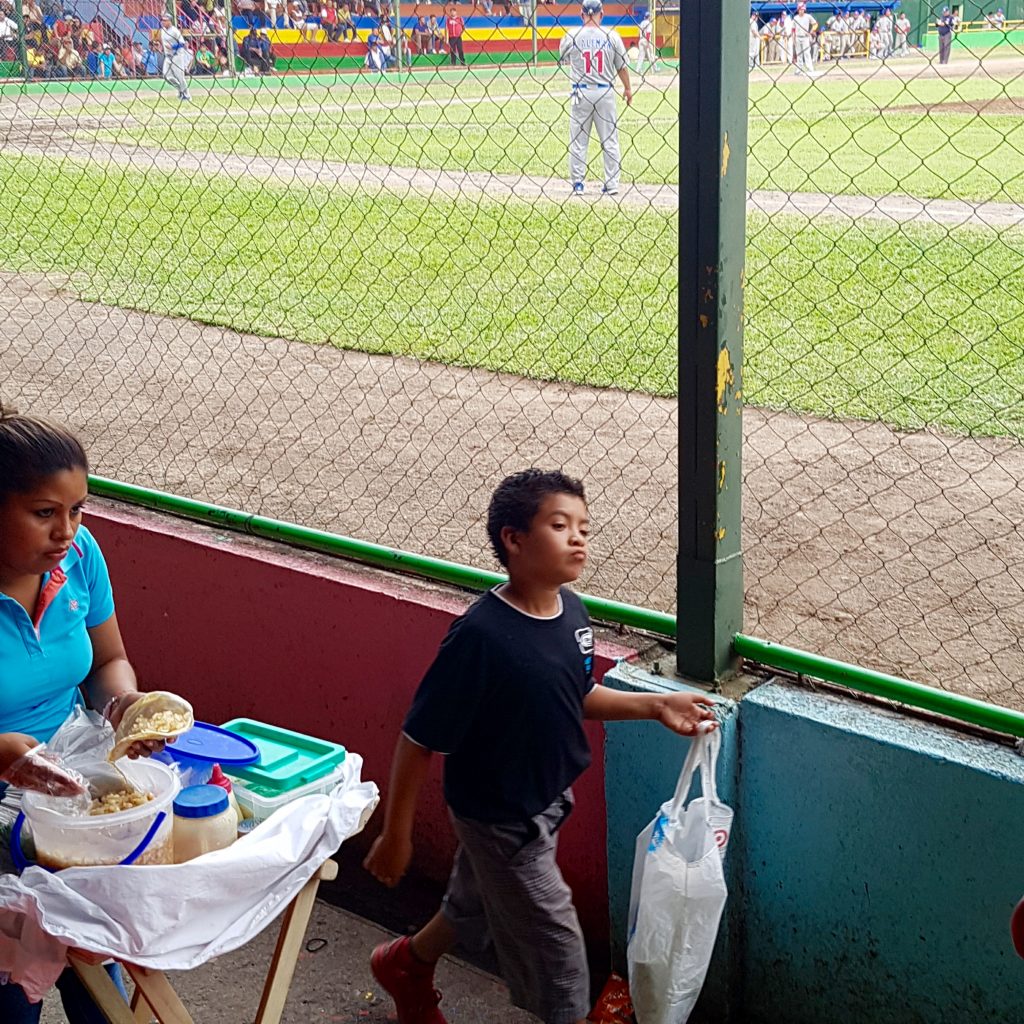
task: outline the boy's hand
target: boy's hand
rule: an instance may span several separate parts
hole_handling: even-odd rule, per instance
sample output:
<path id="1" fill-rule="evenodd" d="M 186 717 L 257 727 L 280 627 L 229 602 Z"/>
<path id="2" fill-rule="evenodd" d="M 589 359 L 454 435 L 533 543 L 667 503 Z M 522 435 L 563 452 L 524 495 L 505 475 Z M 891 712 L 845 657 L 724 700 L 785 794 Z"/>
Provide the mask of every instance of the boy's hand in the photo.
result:
<path id="1" fill-rule="evenodd" d="M 713 710 L 713 701 L 705 695 L 686 692 L 675 692 L 662 696 L 656 720 L 675 733 L 686 736 L 694 735 L 699 731 L 711 731 L 717 728 Z"/>
<path id="2" fill-rule="evenodd" d="M 379 881 L 389 887 L 395 887 L 407 871 L 412 858 L 413 846 L 410 838 L 397 839 L 384 832 L 376 839 L 364 861 L 364 867 Z"/>

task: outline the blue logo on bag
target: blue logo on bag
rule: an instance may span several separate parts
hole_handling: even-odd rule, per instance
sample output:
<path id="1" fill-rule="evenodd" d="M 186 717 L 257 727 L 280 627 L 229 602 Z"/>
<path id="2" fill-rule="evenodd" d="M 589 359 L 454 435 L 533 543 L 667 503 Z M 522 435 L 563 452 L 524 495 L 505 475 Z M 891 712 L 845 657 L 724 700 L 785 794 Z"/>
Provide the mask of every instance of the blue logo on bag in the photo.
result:
<path id="1" fill-rule="evenodd" d="M 657 852 L 664 843 L 666 836 L 666 828 L 669 818 L 664 814 L 659 814 L 654 826 L 650 843 L 648 849 L 649 853 Z"/>

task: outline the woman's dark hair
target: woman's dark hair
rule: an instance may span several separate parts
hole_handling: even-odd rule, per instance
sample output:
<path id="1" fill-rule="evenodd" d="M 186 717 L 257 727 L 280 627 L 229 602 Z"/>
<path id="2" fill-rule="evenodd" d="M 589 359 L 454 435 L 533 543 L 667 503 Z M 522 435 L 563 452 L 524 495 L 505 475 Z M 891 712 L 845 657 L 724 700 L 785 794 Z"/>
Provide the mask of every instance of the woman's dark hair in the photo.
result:
<path id="1" fill-rule="evenodd" d="M 583 483 L 559 471 L 544 471 L 533 467 L 505 478 L 495 490 L 490 501 L 487 518 L 487 531 L 492 548 L 501 565 L 507 566 L 507 552 L 501 537 L 502 528 L 508 527 L 523 532 L 527 532 L 544 498 L 551 494 L 568 494 L 586 501 Z"/>
<path id="2" fill-rule="evenodd" d="M 65 428 L 42 418 L 18 413 L 14 408 L 0 403 L 0 502 L 10 495 L 31 491 L 39 482 L 57 472 L 74 469 L 81 469 L 88 473 L 88 459 L 79 440 Z"/>

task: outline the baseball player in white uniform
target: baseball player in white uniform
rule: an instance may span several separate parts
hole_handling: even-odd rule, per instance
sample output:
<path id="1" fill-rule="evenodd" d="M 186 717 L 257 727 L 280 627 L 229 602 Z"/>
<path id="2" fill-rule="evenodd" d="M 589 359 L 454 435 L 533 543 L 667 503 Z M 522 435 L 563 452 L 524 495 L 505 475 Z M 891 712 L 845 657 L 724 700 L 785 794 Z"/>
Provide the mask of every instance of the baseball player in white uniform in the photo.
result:
<path id="1" fill-rule="evenodd" d="M 644 16 L 639 26 L 638 55 L 636 72 L 641 76 L 644 72 L 645 67 L 648 62 L 653 73 L 657 70 L 657 61 L 653 38 L 653 25 L 649 12 L 645 12 Z"/>
<path id="2" fill-rule="evenodd" d="M 627 105 L 631 104 L 632 96 L 625 45 L 617 32 L 602 27 L 603 11 L 602 0 L 583 0 L 581 9 L 583 26 L 569 29 L 560 42 L 559 63 L 567 59 L 571 84 L 569 148 L 569 171 L 574 195 L 583 195 L 587 161 L 587 152 L 592 128 L 596 127 L 602 148 L 605 176 L 602 192 L 611 196 L 618 192 L 621 161 L 617 127 L 617 110 L 614 85 L 616 76 L 622 82 Z"/>
<path id="3" fill-rule="evenodd" d="M 814 71 L 814 44 L 818 26 L 817 21 L 807 12 L 805 3 L 801 2 L 797 4 L 797 15 L 791 19 L 793 48 L 797 71 L 811 76 Z"/>
<path id="4" fill-rule="evenodd" d="M 170 13 L 164 12 L 161 21 L 161 42 L 164 54 L 163 76 L 167 82 L 177 88 L 179 100 L 187 102 L 190 98 L 186 74 L 192 63 L 192 52 L 188 49 L 184 36 L 174 24 Z"/>

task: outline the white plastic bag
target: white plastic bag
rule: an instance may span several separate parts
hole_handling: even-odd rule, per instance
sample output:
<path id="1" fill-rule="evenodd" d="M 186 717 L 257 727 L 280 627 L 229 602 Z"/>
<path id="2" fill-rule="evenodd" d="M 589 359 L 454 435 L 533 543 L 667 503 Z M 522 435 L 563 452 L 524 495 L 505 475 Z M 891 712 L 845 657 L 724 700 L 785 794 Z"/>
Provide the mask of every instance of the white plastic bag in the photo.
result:
<path id="1" fill-rule="evenodd" d="M 693 740 L 672 801 L 663 804 L 658 815 L 637 838 L 630 904 L 627 954 L 631 998 L 639 1024 L 685 1024 L 697 1000 L 707 972 L 727 896 L 723 865 L 734 812 L 718 800 L 715 771 L 721 740 L 718 730 L 697 735 Z M 696 771 L 700 771 L 702 796 L 685 803 Z"/>

